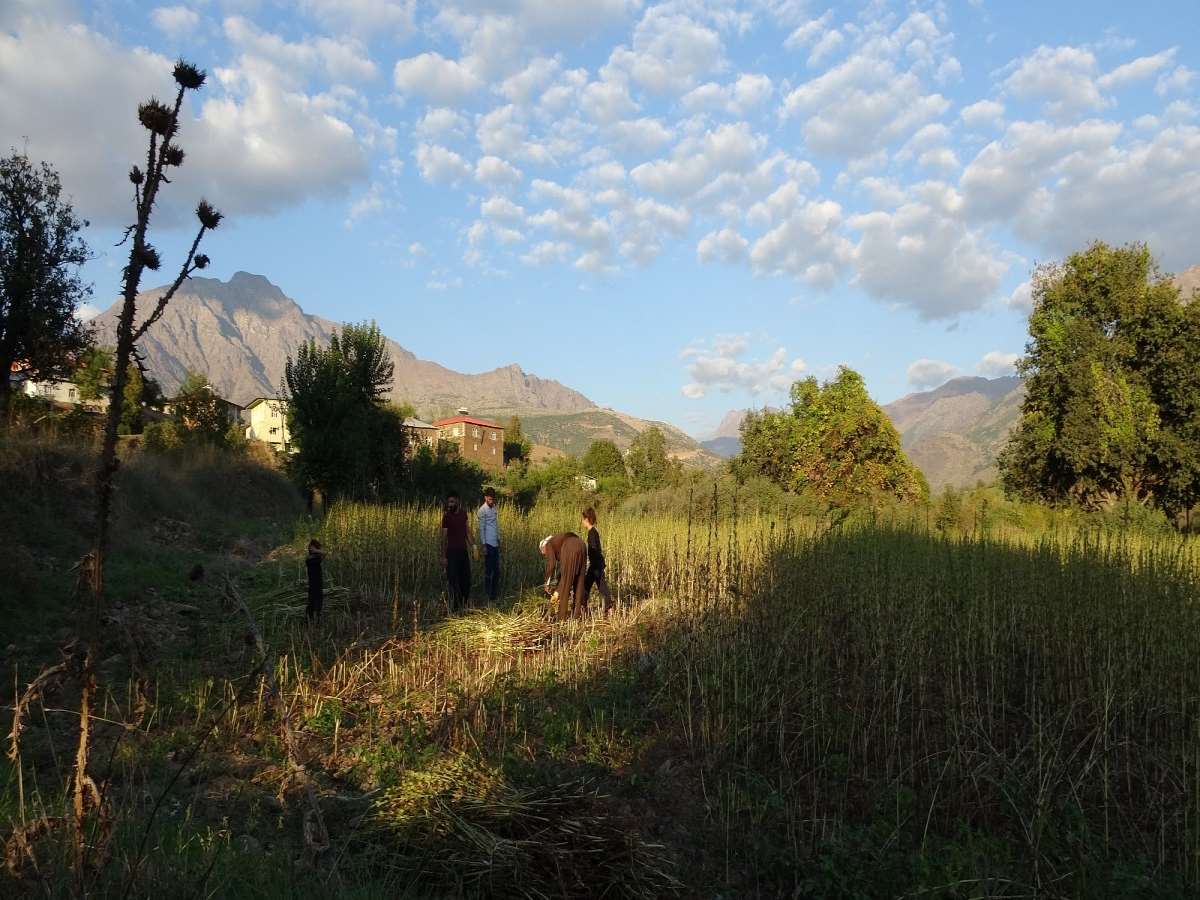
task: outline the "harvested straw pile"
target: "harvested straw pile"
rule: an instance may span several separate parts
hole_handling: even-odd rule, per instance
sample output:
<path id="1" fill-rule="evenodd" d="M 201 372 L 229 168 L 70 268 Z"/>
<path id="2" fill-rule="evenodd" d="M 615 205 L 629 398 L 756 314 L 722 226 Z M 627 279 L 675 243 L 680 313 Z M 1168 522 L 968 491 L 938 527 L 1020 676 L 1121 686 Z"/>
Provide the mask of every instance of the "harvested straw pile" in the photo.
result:
<path id="1" fill-rule="evenodd" d="M 376 803 L 376 821 L 394 839 L 395 853 L 388 862 L 424 888 L 449 891 L 457 895 L 509 898 L 587 898 L 600 897 L 655 898 L 678 891 L 680 885 L 671 873 L 672 864 L 661 846 L 644 842 L 637 833 L 595 811 L 599 795 L 582 780 L 545 787 L 518 788 L 509 783 L 500 771 L 462 754 L 445 756 L 424 770 L 412 771 Z"/>
<path id="2" fill-rule="evenodd" d="M 443 622 L 435 629 L 436 639 L 464 650 L 487 654 L 510 656 L 542 649 L 552 634 L 552 629 L 540 612 L 518 611 L 503 613 L 493 609 L 481 609 Z"/>

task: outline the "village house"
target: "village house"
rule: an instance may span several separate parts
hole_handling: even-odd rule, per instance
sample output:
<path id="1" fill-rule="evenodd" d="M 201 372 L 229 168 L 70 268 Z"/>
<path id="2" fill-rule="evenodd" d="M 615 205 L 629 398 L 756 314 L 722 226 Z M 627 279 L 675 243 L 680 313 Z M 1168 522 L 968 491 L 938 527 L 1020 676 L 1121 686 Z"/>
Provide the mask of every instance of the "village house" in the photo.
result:
<path id="1" fill-rule="evenodd" d="M 81 402 L 79 398 L 79 388 L 75 383 L 67 381 L 41 381 L 23 380 L 21 387 L 26 396 L 44 400 L 58 406 L 73 406 Z M 84 404 L 87 408 L 98 411 L 102 411 L 107 408 L 107 396 L 103 395 Z"/>
<path id="2" fill-rule="evenodd" d="M 251 401 L 244 409 L 245 419 L 249 421 L 245 431 L 247 439 L 260 441 L 272 446 L 275 450 L 286 452 L 291 450 L 287 421 L 287 403 L 283 399 L 259 397 Z"/>
<path id="3" fill-rule="evenodd" d="M 414 452 L 423 445 L 436 452 L 438 440 L 438 428 L 434 425 L 413 417 L 409 417 L 404 420 L 403 425 L 407 442 L 407 448 L 410 453 Z"/>
<path id="4" fill-rule="evenodd" d="M 438 420 L 432 424 L 437 428 L 439 439 L 455 445 L 461 458 L 474 462 L 486 469 L 497 471 L 503 469 L 504 428 L 501 424 L 470 416 L 465 409 L 460 409 L 458 415 Z"/>
<path id="5" fill-rule="evenodd" d="M 213 406 L 224 422 L 230 425 L 241 421 L 244 408 L 233 402 L 218 396 L 209 385 L 206 389 L 212 400 Z M 163 408 L 165 413 L 172 416 L 179 412 L 177 399 L 166 400 Z M 187 421 L 186 415 L 182 416 L 185 426 L 193 427 L 194 423 Z"/>

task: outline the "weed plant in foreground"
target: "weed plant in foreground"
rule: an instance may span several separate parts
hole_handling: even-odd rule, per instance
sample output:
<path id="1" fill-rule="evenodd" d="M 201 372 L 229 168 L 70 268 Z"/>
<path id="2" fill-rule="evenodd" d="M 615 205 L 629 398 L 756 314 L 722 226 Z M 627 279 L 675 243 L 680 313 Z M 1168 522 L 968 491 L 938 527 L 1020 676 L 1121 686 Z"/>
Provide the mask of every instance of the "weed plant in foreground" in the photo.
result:
<path id="1" fill-rule="evenodd" d="M 805 897 L 1187 897 L 1200 886 L 1200 663 L 1196 544 L 1171 538 L 1060 530 L 979 538 L 931 534 L 921 519 L 775 520 L 709 508 L 694 518 L 606 516 L 600 521 L 619 609 L 614 618 L 553 625 L 546 621 L 537 539 L 575 525 L 577 509 L 501 510 L 503 605 L 445 615 L 434 509 L 338 505 L 314 533 L 329 551 L 327 620 L 319 630 L 304 627 L 300 548 L 310 530 L 236 583 L 266 654 L 246 644 L 246 619 L 215 586 L 197 659 L 159 668 L 155 711 L 114 751 L 113 798 L 120 826 L 89 886 L 92 896 L 161 896 L 182 886 L 206 896 Z M 45 731 L 28 739 L 23 780 L 0 774 L 9 818 L 54 810 L 63 784 Z M 20 886 L 64 887 L 50 835 L 37 843 L 41 876 L 23 861 Z M 209 727 L 212 734 L 170 792 L 161 789 Z M 153 850 L 139 867 L 136 837 L 144 832 Z M 152 823 L 146 797 L 168 797 Z M 118 742 L 117 729 L 98 727 L 99 741 Z"/>

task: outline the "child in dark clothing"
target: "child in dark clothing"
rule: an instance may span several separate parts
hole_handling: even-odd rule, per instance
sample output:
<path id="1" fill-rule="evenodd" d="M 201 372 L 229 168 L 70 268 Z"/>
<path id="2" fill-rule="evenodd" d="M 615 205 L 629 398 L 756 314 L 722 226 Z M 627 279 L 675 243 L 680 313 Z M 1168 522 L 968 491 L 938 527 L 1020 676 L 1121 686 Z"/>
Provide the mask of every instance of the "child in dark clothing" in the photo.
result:
<path id="1" fill-rule="evenodd" d="M 587 556 L 587 569 L 584 582 L 583 597 L 583 608 L 587 608 L 587 601 L 593 584 L 598 587 L 604 602 L 603 612 L 606 616 L 610 614 L 613 606 L 613 601 L 605 576 L 606 563 L 603 554 L 599 532 L 596 527 L 597 517 L 594 508 L 590 506 L 582 510 L 581 523 L 586 530 Z"/>
<path id="2" fill-rule="evenodd" d="M 306 562 L 308 585 L 308 598 L 306 610 L 307 620 L 311 623 L 319 621 L 321 615 L 323 603 L 323 583 L 322 562 L 325 554 L 318 540 L 314 539 L 309 541 Z"/>

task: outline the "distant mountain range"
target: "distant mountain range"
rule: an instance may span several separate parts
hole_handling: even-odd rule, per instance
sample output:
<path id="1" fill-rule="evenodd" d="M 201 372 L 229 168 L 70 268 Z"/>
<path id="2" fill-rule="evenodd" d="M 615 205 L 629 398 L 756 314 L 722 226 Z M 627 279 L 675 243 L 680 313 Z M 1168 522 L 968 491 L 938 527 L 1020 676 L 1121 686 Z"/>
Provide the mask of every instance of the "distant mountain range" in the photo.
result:
<path id="1" fill-rule="evenodd" d="M 996 458 L 1017 421 L 1025 391 L 1021 379 L 1014 375 L 999 378 L 961 377 L 952 379 L 936 389 L 910 394 L 883 407 L 900 433 L 903 446 L 911 461 L 919 467 L 935 490 L 947 485 L 965 487 L 997 478 Z M 703 448 L 728 459 L 741 451 L 739 427 L 747 411 L 735 410 L 726 414 L 711 438 L 701 442 Z M 1185 301 L 1190 301 L 1195 291 L 1200 291 L 1200 268 L 1198 264 L 1174 277 Z"/>
<path id="2" fill-rule="evenodd" d="M 883 407 L 901 434 L 902 444 L 910 459 L 924 474 L 935 491 L 948 484 L 957 487 L 972 486 L 979 481 L 993 481 L 997 475 L 995 461 L 1012 428 L 1018 420 L 1025 391 L 1023 381 L 1015 375 L 1000 378 L 962 377 L 952 379 L 934 390 L 911 394 Z"/>
<path id="3" fill-rule="evenodd" d="M 288 355 L 310 338 L 325 344 L 339 324 L 304 312 L 300 305 L 262 275 L 237 272 L 227 281 L 193 277 L 184 284 L 139 345 L 150 371 L 170 395 L 190 372 L 204 373 L 220 394 L 243 406 L 255 397 L 278 395 Z M 452 413 L 461 406 L 475 414 L 500 419 L 519 414 L 526 430 L 538 444 L 574 453 L 584 453 L 592 435 L 611 438 L 624 450 L 637 434 L 655 424 L 663 430 L 671 453 L 704 466 L 718 461 L 687 434 L 667 423 L 653 422 L 599 407 L 584 395 L 556 381 L 529 374 L 515 364 L 478 374 L 464 374 L 420 358 L 389 338 L 388 345 L 395 367 L 391 397 L 411 403 L 420 415 L 431 419 Z M 115 304 L 93 320 L 99 342 L 113 345 L 120 304 Z M 138 310 L 147 312 L 166 288 L 158 288 L 139 293 Z"/>

